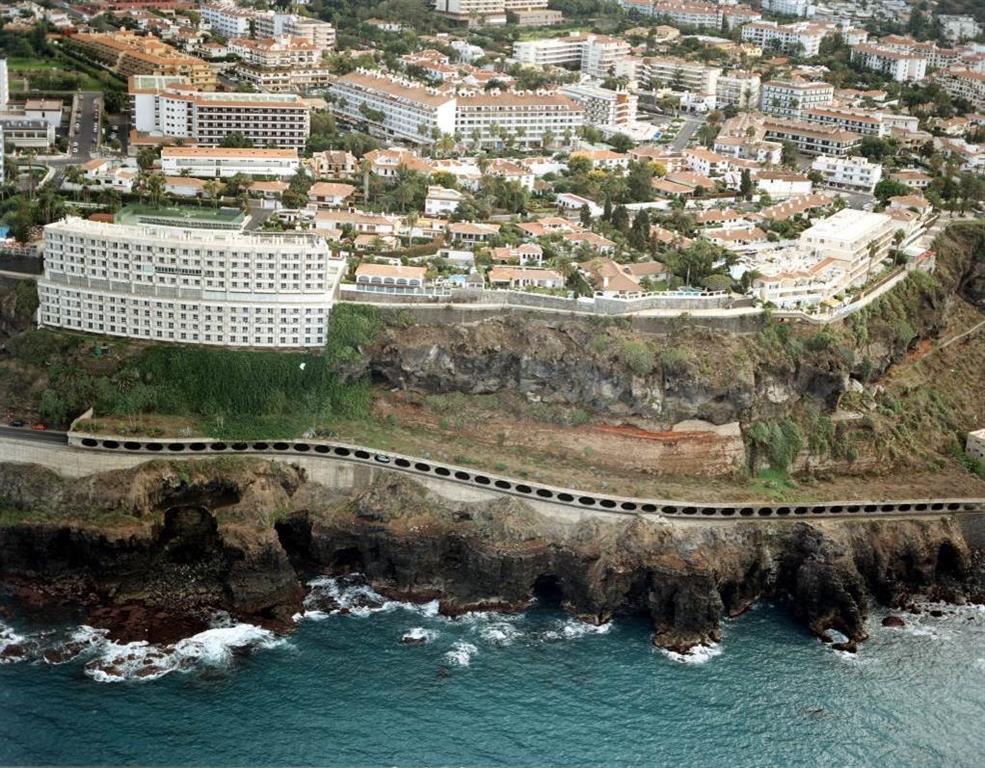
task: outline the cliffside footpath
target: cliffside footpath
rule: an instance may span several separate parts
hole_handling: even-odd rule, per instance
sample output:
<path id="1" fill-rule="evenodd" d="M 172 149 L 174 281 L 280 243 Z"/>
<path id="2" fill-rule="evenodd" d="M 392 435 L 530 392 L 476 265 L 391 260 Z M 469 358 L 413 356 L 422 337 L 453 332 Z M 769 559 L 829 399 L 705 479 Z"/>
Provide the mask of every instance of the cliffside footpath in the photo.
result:
<path id="1" fill-rule="evenodd" d="M 591 517 L 576 523 L 536 512 L 511 497 L 480 503 L 450 503 L 400 475 L 390 475 L 363 492 L 347 498 L 306 479 L 301 469 L 272 462 L 227 459 L 201 462 L 152 462 L 132 470 L 111 472 L 69 482 L 42 467 L 0 464 L 0 582 L 29 606 L 80 605 L 93 625 L 109 627 L 118 638 L 165 641 L 205 626 L 215 610 L 283 630 L 302 605 L 303 581 L 314 574 L 362 573 L 380 594 L 412 601 L 440 600 L 441 611 L 452 616 L 471 609 L 522 610 L 533 599 L 557 600 L 570 613 L 595 624 L 626 614 L 649 616 L 655 644 L 681 652 L 719 640 L 721 617 L 740 614 L 761 598 L 781 600 L 813 633 L 824 637 L 833 629 L 847 636 L 847 649 L 866 638 L 865 623 L 872 602 L 905 607 L 918 592 L 953 601 L 982 601 L 980 568 L 953 518 L 836 522 L 688 523 L 633 516 Z"/>

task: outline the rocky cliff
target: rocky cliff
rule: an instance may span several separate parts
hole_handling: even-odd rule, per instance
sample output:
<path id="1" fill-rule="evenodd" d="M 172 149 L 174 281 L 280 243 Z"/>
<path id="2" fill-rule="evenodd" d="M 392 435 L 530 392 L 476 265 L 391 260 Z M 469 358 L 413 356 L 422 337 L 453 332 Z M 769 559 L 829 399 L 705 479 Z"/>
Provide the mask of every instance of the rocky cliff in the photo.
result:
<path id="1" fill-rule="evenodd" d="M 956 292 L 972 301 L 985 302 L 985 263 L 978 258 L 985 248 L 985 225 L 967 222 L 951 226 L 940 240 L 938 276 L 916 275 L 848 322 L 824 328 L 784 325 L 766 320 L 757 334 L 740 334 L 709 330 L 684 318 L 674 331 L 660 336 L 639 333 L 620 322 L 508 316 L 473 323 L 420 325 L 401 322 L 386 323 L 362 361 L 348 372 L 353 377 L 369 374 L 389 386 L 429 393 L 463 392 L 471 395 L 514 391 L 532 401 L 578 406 L 607 417 L 647 419 L 665 426 L 690 418 L 720 424 L 786 416 L 801 405 L 832 411 L 853 377 L 865 382 L 884 373 L 917 340 L 938 334 L 951 298 Z"/>
<path id="2" fill-rule="evenodd" d="M 595 623 L 628 613 L 649 616 L 656 644 L 681 651 L 718 640 L 721 617 L 739 614 L 760 598 L 781 599 L 817 635 L 835 628 L 855 643 L 865 638 L 864 621 L 872 601 L 904 605 L 913 593 L 930 591 L 953 600 L 975 595 L 972 555 L 953 519 L 817 522 L 684 523 L 635 516 L 591 518 L 575 523 L 539 513 L 512 497 L 468 504 L 447 502 L 400 475 L 390 475 L 363 492 L 346 498 L 306 479 L 300 470 L 264 461 L 156 463 L 71 484 L 38 467 L 0 465 L 0 578 L 10 591 L 39 603 L 82 603 L 91 619 L 125 637 L 167 637 L 167 631 L 203 623 L 211 611 L 224 609 L 243 619 L 281 625 L 299 606 L 304 575 L 362 572 L 379 592 L 412 600 L 439 599 L 446 614 L 484 608 L 522 610 L 533 598 L 556 599 L 569 612 Z"/>

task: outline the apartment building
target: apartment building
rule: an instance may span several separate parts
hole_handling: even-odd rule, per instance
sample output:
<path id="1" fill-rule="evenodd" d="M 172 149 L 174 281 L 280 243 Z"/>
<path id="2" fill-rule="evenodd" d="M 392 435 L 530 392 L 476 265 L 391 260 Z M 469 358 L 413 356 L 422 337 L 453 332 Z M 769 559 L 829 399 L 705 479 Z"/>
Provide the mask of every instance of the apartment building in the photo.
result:
<path id="1" fill-rule="evenodd" d="M 117 33 L 82 33 L 71 36 L 70 40 L 81 52 L 123 77 L 142 75 L 182 76 L 187 78 L 191 84 L 201 88 L 214 88 L 217 76 L 207 62 L 181 52 L 153 37 L 144 37 L 125 32 Z"/>
<path id="2" fill-rule="evenodd" d="M 251 84 L 258 91 L 269 93 L 304 93 L 317 88 L 326 88 L 335 80 L 331 68 L 322 66 L 292 67 L 271 69 L 249 65 L 238 65 L 235 70 L 241 81 Z"/>
<path id="3" fill-rule="evenodd" d="M 289 94 L 206 92 L 195 90 L 184 77 L 132 76 L 129 81 L 131 127 L 138 132 L 177 139 L 191 139 L 203 146 L 217 146 L 229 133 L 241 133 L 258 148 L 303 149 L 310 131 L 309 107 L 299 96 Z"/>
<path id="4" fill-rule="evenodd" d="M 373 133 L 419 144 L 432 143 L 436 135 L 454 133 L 456 124 L 456 100 L 454 96 L 417 83 L 362 70 L 358 70 L 338 78 L 331 84 L 329 92 L 334 102 L 334 112 L 338 118 L 351 123 L 368 125 Z"/>
<path id="5" fill-rule="evenodd" d="M 806 121 L 822 125 L 833 126 L 864 135 L 882 137 L 890 134 L 890 127 L 885 121 L 882 113 L 865 110 L 830 106 L 814 107 L 803 110 L 803 116 Z"/>
<path id="6" fill-rule="evenodd" d="M 581 48 L 580 67 L 582 73 L 594 78 L 603 79 L 611 75 L 618 76 L 624 74 L 622 63 L 630 56 L 631 49 L 628 43 L 624 40 L 617 38 L 599 35 L 588 35 Z"/>
<path id="7" fill-rule="evenodd" d="M 759 107 L 761 96 L 761 79 L 757 73 L 745 71 L 734 71 L 723 73 L 718 77 L 716 85 L 716 104 L 717 108 L 733 106 L 743 109 L 753 109 Z"/>
<path id="8" fill-rule="evenodd" d="M 322 51 L 305 38 L 284 36 L 266 38 L 234 38 L 228 43 L 229 52 L 239 57 L 244 63 L 263 68 L 312 67 L 321 62 Z"/>
<path id="9" fill-rule="evenodd" d="M 722 10 L 718 5 L 701 2 L 690 2 L 674 0 L 618 0 L 620 6 L 625 10 L 636 11 L 644 15 L 657 18 L 666 19 L 675 26 L 680 26 L 700 28 L 721 28 Z"/>
<path id="10" fill-rule="evenodd" d="M 888 35 L 878 39 L 876 44 L 880 47 L 902 53 L 911 54 L 917 57 L 927 59 L 927 69 L 942 69 L 957 65 L 968 52 L 965 48 L 942 48 L 932 41 L 918 41 L 909 36 Z"/>
<path id="11" fill-rule="evenodd" d="M 485 25 L 498 25 L 505 24 L 507 20 L 506 9 L 504 0 L 434 0 L 434 10 L 439 14 L 457 22 L 464 23 L 470 26 Z"/>
<path id="12" fill-rule="evenodd" d="M 830 155 L 836 157 L 846 157 L 861 143 L 861 135 L 838 128 L 819 125 L 802 121 L 780 118 L 767 118 L 763 123 L 767 140 L 779 142 L 789 141 L 801 152 L 808 155 Z"/>
<path id="13" fill-rule="evenodd" d="M 829 83 L 793 80 L 789 81 L 776 80 L 763 83 L 761 90 L 760 110 L 765 114 L 786 118 L 797 119 L 801 118 L 807 110 L 828 105 L 833 101 L 834 87 Z"/>
<path id="14" fill-rule="evenodd" d="M 774 51 L 795 54 L 805 57 L 813 57 L 819 53 L 820 43 L 828 31 L 825 27 L 807 22 L 798 22 L 784 25 L 769 21 L 756 21 L 741 27 L 741 38 L 743 42 L 753 43 L 766 51 Z"/>
<path id="15" fill-rule="evenodd" d="M 718 80 L 721 74 L 721 68 L 707 66 L 703 64 L 674 57 L 648 57 L 643 59 L 640 69 L 640 83 L 648 89 L 667 87 L 677 90 L 684 90 L 707 96 L 716 94 Z"/>
<path id="16" fill-rule="evenodd" d="M 603 79 L 611 74 L 620 75 L 631 52 L 631 48 L 625 40 L 601 35 L 573 33 L 565 36 L 518 41 L 513 44 L 512 58 L 520 64 L 541 67 L 555 66 L 570 67 L 578 66 L 583 73 L 598 79 Z"/>
<path id="17" fill-rule="evenodd" d="M 499 94 L 481 94 L 458 97 L 453 130 L 457 131 L 467 140 L 477 140 L 482 147 L 501 147 L 506 143 L 505 134 L 509 135 L 514 145 L 523 148 L 543 147 L 545 136 L 552 137 L 552 143 L 569 147 L 580 128 L 585 122 L 585 109 L 576 101 L 561 94 L 519 93 Z"/>
<path id="18" fill-rule="evenodd" d="M 305 39 L 317 49 L 322 52 L 334 49 L 336 42 L 336 30 L 331 23 L 307 17 L 292 15 L 285 26 L 285 34 L 292 37 Z"/>
<path id="19" fill-rule="evenodd" d="M 956 44 L 964 40 L 973 40 L 983 34 L 983 27 L 974 17 L 966 15 L 940 14 L 936 17 L 943 37 L 952 44 Z"/>
<path id="20" fill-rule="evenodd" d="M 240 174 L 252 177 L 274 177 L 285 178 L 293 176 L 301 167 L 297 149 L 244 149 L 234 148 L 166 146 L 161 148 L 161 170 L 167 176 L 187 175 L 197 178 L 224 178 Z"/>
<path id="21" fill-rule="evenodd" d="M 800 234 L 798 247 L 804 253 L 820 259 L 832 259 L 840 263 L 844 269 L 846 286 L 863 284 L 889 252 L 894 232 L 899 228 L 897 222 L 888 215 L 845 208 L 822 220 L 817 222 Z"/>
<path id="22" fill-rule="evenodd" d="M 926 76 L 928 61 L 925 55 L 904 52 L 880 45 L 865 43 L 851 48 L 851 60 L 860 64 L 865 68 L 881 72 L 888 75 L 898 82 L 922 81 Z"/>
<path id="23" fill-rule="evenodd" d="M 985 110 L 985 72 L 966 69 L 953 68 L 937 74 L 936 81 L 952 98 L 960 98 L 969 102 L 975 110 Z"/>
<path id="24" fill-rule="evenodd" d="M 623 126 L 635 123 L 638 109 L 638 95 L 624 89 L 616 90 L 608 89 L 594 83 L 561 86 L 560 93 L 579 103 L 584 108 L 584 123 L 595 126 Z"/>
<path id="25" fill-rule="evenodd" d="M 812 171 L 819 173 L 823 178 L 822 184 L 828 188 L 868 194 L 872 193 L 876 184 L 882 179 L 882 164 L 874 163 L 863 157 L 856 156 L 844 157 L 833 157 L 821 155 L 815 158 L 811 165 Z"/>
<path id="26" fill-rule="evenodd" d="M 345 266 L 344 260 L 335 259 L 322 237 L 311 234 L 269 234 L 159 226 L 109 224 L 70 217 L 44 227 L 45 273 L 38 282 L 40 326 L 167 342 L 248 347 L 323 347 L 328 319 Z"/>
<path id="27" fill-rule="evenodd" d="M 0 112 L 7 111 L 9 102 L 9 84 L 8 67 L 6 58 L 0 58 Z"/>
<path id="28" fill-rule="evenodd" d="M 253 24 L 258 12 L 241 8 L 232 3 L 202 5 L 198 10 L 202 21 L 215 35 L 227 39 L 249 36 L 251 31 L 251 21 Z"/>
<path id="29" fill-rule="evenodd" d="M 795 16 L 807 18 L 812 17 L 816 10 L 814 4 L 809 0 L 762 0 L 762 9 L 763 11 L 786 16 Z"/>

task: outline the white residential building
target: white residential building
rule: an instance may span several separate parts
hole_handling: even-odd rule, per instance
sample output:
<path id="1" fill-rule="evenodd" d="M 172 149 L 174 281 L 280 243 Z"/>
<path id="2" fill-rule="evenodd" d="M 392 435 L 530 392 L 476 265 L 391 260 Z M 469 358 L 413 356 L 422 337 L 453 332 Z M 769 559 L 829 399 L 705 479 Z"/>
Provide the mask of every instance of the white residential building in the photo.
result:
<path id="1" fill-rule="evenodd" d="M 348 122 L 368 125 L 372 133 L 420 144 L 432 144 L 436 135 L 454 133 L 456 126 L 456 97 L 410 81 L 359 70 L 340 77 L 331 86 L 329 92 L 334 101 L 334 111 L 336 116 Z"/>
<path id="2" fill-rule="evenodd" d="M 721 68 L 712 67 L 696 62 L 673 57 L 648 57 L 643 60 L 640 72 L 640 82 L 648 89 L 663 87 L 688 91 L 704 96 L 712 96 L 716 94 L 718 80 L 721 74 Z"/>
<path id="3" fill-rule="evenodd" d="M 634 93 L 627 90 L 615 90 L 604 88 L 594 82 L 561 86 L 560 92 L 583 106 L 585 115 L 584 119 L 587 124 L 595 126 L 622 126 L 636 123 L 639 97 Z"/>
<path id="4" fill-rule="evenodd" d="M 768 21 L 756 21 L 741 27 L 741 41 L 756 44 L 765 51 L 774 51 L 797 54 L 804 57 L 813 57 L 819 53 L 820 44 L 827 31 L 824 27 L 808 22 L 800 22 L 784 25 Z"/>
<path id="5" fill-rule="evenodd" d="M 762 84 L 760 108 L 763 113 L 780 117 L 798 119 L 809 109 L 830 104 L 834 96 L 834 87 L 830 84 L 822 82 L 794 81 L 769 81 Z"/>
<path id="6" fill-rule="evenodd" d="M 129 86 L 131 125 L 137 132 L 182 139 L 192 139 L 201 145 L 216 146 L 230 133 L 240 133 L 259 148 L 286 148 L 303 149 L 310 131 L 309 106 L 298 96 L 290 94 L 219 92 L 203 92 L 188 86 L 185 77 L 131 76 Z"/>
<path id="7" fill-rule="evenodd" d="M 238 56 L 246 64 L 267 68 L 310 67 L 320 63 L 323 52 L 313 43 L 304 38 L 284 36 L 264 38 L 235 38 L 229 41 L 229 52 Z"/>
<path id="8" fill-rule="evenodd" d="M 952 44 L 956 44 L 964 40 L 972 40 L 982 35 L 983 29 L 982 25 L 976 21 L 974 17 L 965 15 L 959 15 L 939 14 L 937 19 L 942 35 Z"/>
<path id="9" fill-rule="evenodd" d="M 788 16 L 795 16 L 808 18 L 813 16 L 816 9 L 811 0 L 762 0 L 762 11 Z"/>
<path id="10" fill-rule="evenodd" d="M 161 148 L 161 170 L 167 176 L 179 176 L 183 174 L 198 178 L 225 178 L 240 174 L 252 177 L 274 177 L 285 178 L 293 176 L 301 166 L 297 149 L 240 149 L 234 148 L 166 146 Z"/>
<path id="11" fill-rule="evenodd" d="M 644 15 L 659 18 L 666 18 L 676 26 L 694 27 L 699 28 L 706 27 L 721 28 L 722 8 L 718 5 L 702 2 L 692 2 L 681 0 L 618 0 L 620 6 L 626 10 L 636 11 Z"/>
<path id="12" fill-rule="evenodd" d="M 8 109 L 9 99 L 9 80 L 7 60 L 4 58 L 0 58 L 0 112 L 4 112 Z"/>
<path id="13" fill-rule="evenodd" d="M 735 106 L 741 109 L 753 109 L 758 108 L 761 96 L 761 83 L 760 76 L 753 72 L 733 71 L 719 75 L 716 85 L 716 108 Z"/>
<path id="14" fill-rule="evenodd" d="M 565 36 L 516 41 L 513 46 L 512 58 L 520 64 L 540 67 L 577 65 L 583 73 L 598 79 L 603 79 L 611 75 L 623 76 L 631 66 L 630 54 L 632 50 L 626 40 L 602 35 L 573 33 Z"/>
<path id="15" fill-rule="evenodd" d="M 851 61 L 860 63 L 863 67 L 885 73 L 898 82 L 914 82 L 922 80 L 926 77 L 928 59 L 922 54 L 902 52 L 882 45 L 865 43 L 851 48 Z"/>
<path id="16" fill-rule="evenodd" d="M 882 164 L 874 163 L 863 157 L 857 156 L 844 157 L 840 158 L 822 155 L 815 158 L 811 165 L 812 171 L 822 174 L 824 186 L 834 189 L 871 194 L 875 186 L 882 179 Z"/>
<path id="17" fill-rule="evenodd" d="M 214 34 L 226 39 L 249 36 L 251 28 L 251 23 L 257 16 L 257 12 L 239 7 L 232 3 L 203 5 L 198 9 L 202 21 Z"/>
<path id="18" fill-rule="evenodd" d="M 425 214 L 429 216 L 445 216 L 454 213 L 465 198 L 464 194 L 456 190 L 433 185 L 428 187 L 427 195 L 425 201 Z"/>
<path id="19" fill-rule="evenodd" d="M 890 134 L 890 126 L 884 119 L 883 113 L 868 110 L 829 106 L 819 107 L 810 107 L 802 111 L 804 119 L 809 122 L 832 126 L 864 135 L 882 137 Z M 904 116 L 915 121 L 909 116 Z"/>
<path id="20" fill-rule="evenodd" d="M 518 93 L 492 93 L 458 97 L 455 112 L 454 130 L 459 132 L 466 141 L 474 142 L 476 138 L 482 147 L 499 147 L 506 144 L 503 134 L 510 134 L 514 145 L 523 148 L 535 148 L 543 146 L 545 136 L 552 137 L 552 143 L 561 146 L 570 146 L 585 120 L 585 111 L 581 104 L 563 94 Z"/>
<path id="21" fill-rule="evenodd" d="M 319 347 L 325 344 L 328 318 L 346 262 L 334 258 L 322 237 L 311 234 L 268 234 L 158 226 L 107 224 L 71 217 L 44 227 L 45 273 L 39 281 L 39 325 L 108 335 L 170 342 L 249 347 Z"/>
<path id="22" fill-rule="evenodd" d="M 504 0 L 434 0 L 434 8 L 436 12 L 457 22 L 466 23 L 470 26 L 479 24 L 492 25 L 506 24 L 507 18 Z"/>
<path id="23" fill-rule="evenodd" d="M 302 38 L 313 44 L 317 49 L 323 52 L 334 49 L 336 42 L 336 30 L 331 23 L 312 18 L 293 15 L 285 26 L 284 33 L 289 36 Z"/>
<path id="24" fill-rule="evenodd" d="M 830 258 L 842 263 L 846 274 L 846 285 L 861 285 L 887 254 L 892 244 L 892 238 L 899 225 L 894 219 L 885 214 L 868 212 L 850 208 L 845 208 L 816 223 L 800 234 L 799 247 L 804 253 L 815 255 L 820 258 Z"/>
<path id="25" fill-rule="evenodd" d="M 985 71 L 976 71 L 969 69 L 952 68 L 936 75 L 936 82 L 953 98 L 960 98 L 969 102 L 975 110 L 985 110 Z"/>

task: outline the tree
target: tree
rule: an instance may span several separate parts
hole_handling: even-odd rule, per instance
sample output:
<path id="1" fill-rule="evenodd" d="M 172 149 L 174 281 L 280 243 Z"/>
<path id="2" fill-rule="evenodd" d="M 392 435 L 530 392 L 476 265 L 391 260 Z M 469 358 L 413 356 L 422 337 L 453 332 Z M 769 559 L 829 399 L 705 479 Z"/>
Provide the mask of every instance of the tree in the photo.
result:
<path id="1" fill-rule="evenodd" d="M 155 172 L 145 176 L 145 183 L 146 193 L 149 199 L 154 206 L 159 206 L 165 194 L 166 184 L 166 179 L 163 173 Z"/>
<path id="2" fill-rule="evenodd" d="M 708 241 L 699 239 L 694 241 L 685 249 L 670 255 L 667 261 L 667 265 L 674 274 L 683 279 L 687 286 L 702 284 L 705 279 L 716 271 L 718 266 L 725 266 L 727 262 L 720 250 Z M 719 260 L 724 263 L 718 265 Z"/>
<path id="3" fill-rule="evenodd" d="M 614 208 L 611 218 L 611 223 L 614 229 L 621 232 L 626 232 L 629 225 L 628 211 L 624 205 L 619 205 Z"/>
<path id="4" fill-rule="evenodd" d="M 223 148 L 253 148 L 254 142 L 239 131 L 232 131 L 224 136 L 220 142 L 219 146 Z"/>
<path id="5" fill-rule="evenodd" d="M 798 147 L 791 141 L 783 141 L 782 144 L 781 163 L 786 166 L 791 167 L 795 167 L 799 161 L 801 156 Z"/>
<path id="6" fill-rule="evenodd" d="M 648 211 L 644 209 L 637 212 L 632 223 L 628 238 L 631 245 L 635 248 L 642 251 L 649 251 L 652 243 L 651 234 L 651 223 Z"/>
<path id="7" fill-rule="evenodd" d="M 749 169 L 743 169 L 741 174 L 740 183 L 740 196 L 747 200 L 751 200 L 754 187 Z"/>
<path id="8" fill-rule="evenodd" d="M 157 148 L 147 146 L 140 149 L 137 154 L 137 163 L 139 170 L 148 171 L 153 167 L 159 156 Z"/>
<path id="9" fill-rule="evenodd" d="M 213 208 L 218 208 L 223 186 L 221 182 L 215 179 L 210 179 L 203 184 L 203 191 L 206 197 L 210 199 L 213 203 Z"/>
<path id="10" fill-rule="evenodd" d="M 633 162 L 629 166 L 626 176 L 626 190 L 629 197 L 633 202 L 647 202 L 654 198 L 652 185 L 655 174 L 655 169 L 651 164 L 644 162 Z"/>
<path id="11" fill-rule="evenodd" d="M 616 152 L 624 153 L 629 151 L 634 146 L 634 142 L 626 135 L 622 133 L 616 133 L 612 136 L 611 136 L 608 142 Z"/>
<path id="12" fill-rule="evenodd" d="M 579 215 L 580 223 L 586 228 L 590 228 L 592 224 L 592 218 L 590 209 L 588 204 L 582 204 Z"/>
<path id="13" fill-rule="evenodd" d="M 890 198 L 908 194 L 909 190 L 904 184 L 895 180 L 888 178 L 884 178 L 875 185 L 874 194 L 884 206 Z"/>

